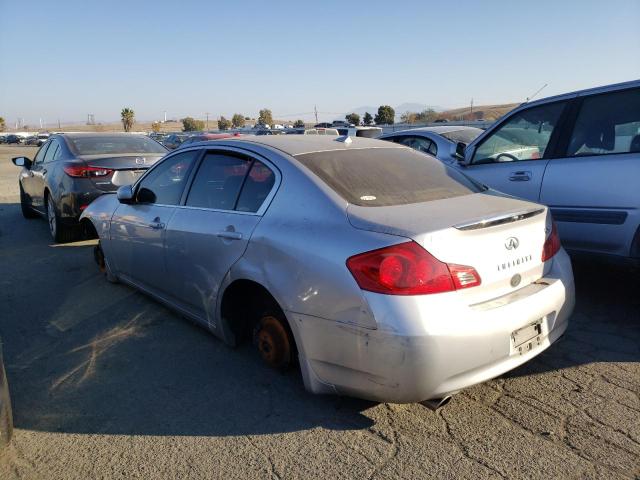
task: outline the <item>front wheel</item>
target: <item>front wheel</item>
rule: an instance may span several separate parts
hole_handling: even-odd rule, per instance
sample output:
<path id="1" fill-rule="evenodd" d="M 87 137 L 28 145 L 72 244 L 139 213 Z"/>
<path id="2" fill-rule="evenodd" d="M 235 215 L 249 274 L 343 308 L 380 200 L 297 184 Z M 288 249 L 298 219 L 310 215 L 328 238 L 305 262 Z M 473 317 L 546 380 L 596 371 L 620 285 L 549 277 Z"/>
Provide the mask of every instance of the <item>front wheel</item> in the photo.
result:
<path id="1" fill-rule="evenodd" d="M 77 231 L 71 227 L 63 225 L 56 211 L 54 202 L 48 195 L 46 199 L 47 215 L 47 220 L 49 225 L 49 229 L 53 239 L 57 243 L 66 243 L 75 240 L 77 235 Z"/>

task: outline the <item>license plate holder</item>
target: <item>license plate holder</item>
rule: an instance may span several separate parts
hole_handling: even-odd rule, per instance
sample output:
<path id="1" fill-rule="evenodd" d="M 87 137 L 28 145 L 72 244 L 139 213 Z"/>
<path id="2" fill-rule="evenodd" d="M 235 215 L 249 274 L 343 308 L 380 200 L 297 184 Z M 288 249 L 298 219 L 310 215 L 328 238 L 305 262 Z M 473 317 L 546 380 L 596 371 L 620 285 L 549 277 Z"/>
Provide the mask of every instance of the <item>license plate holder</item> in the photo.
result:
<path id="1" fill-rule="evenodd" d="M 512 344 L 515 351 L 516 351 L 521 355 L 540 345 L 542 340 L 542 318 L 534 322 L 511 333 Z"/>

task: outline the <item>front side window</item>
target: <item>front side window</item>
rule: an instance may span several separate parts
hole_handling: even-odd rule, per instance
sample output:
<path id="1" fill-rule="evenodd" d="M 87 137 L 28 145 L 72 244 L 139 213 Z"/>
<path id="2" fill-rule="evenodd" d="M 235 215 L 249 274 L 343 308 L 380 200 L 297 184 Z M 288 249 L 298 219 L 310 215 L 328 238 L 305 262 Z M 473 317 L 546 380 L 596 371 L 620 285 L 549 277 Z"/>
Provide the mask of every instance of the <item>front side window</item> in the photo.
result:
<path id="1" fill-rule="evenodd" d="M 640 152 L 640 89 L 624 91 L 592 96 L 584 99 L 576 120 L 575 126 L 569 142 L 567 153 L 568 157 L 577 156 L 617 154 L 635 152 Z"/>
<path id="2" fill-rule="evenodd" d="M 224 210 L 233 210 L 245 177 L 251 166 L 251 161 L 243 157 L 213 153 L 206 154 L 197 172 L 189 193 L 186 204 L 188 206 Z"/>
<path id="3" fill-rule="evenodd" d="M 44 162 L 47 163 L 53 160 L 60 147 L 57 141 L 56 140 L 52 140 L 44 158 Z"/>
<path id="4" fill-rule="evenodd" d="M 552 134 L 559 121 L 561 115 L 566 103 L 561 101 L 524 110 L 515 114 L 493 132 L 477 147 L 471 163 L 476 164 L 543 159 Z"/>
<path id="5" fill-rule="evenodd" d="M 164 160 L 143 177 L 137 189 L 137 201 L 141 203 L 152 203 L 166 205 L 175 205 L 179 204 L 184 187 L 190 171 L 199 152 L 197 150 L 193 150 L 174 155 Z"/>
<path id="6" fill-rule="evenodd" d="M 46 153 L 48 148 L 52 143 L 54 141 L 50 141 L 50 142 L 44 144 L 38 151 L 34 159 L 34 163 L 39 163 L 43 162 Z"/>

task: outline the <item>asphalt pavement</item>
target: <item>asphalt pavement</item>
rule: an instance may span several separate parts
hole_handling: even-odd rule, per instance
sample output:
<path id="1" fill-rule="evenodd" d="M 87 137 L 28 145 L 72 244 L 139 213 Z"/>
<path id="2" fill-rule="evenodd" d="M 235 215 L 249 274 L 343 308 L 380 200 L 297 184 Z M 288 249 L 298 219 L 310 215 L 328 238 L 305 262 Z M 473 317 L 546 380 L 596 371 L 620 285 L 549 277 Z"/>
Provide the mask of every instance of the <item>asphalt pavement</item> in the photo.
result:
<path id="1" fill-rule="evenodd" d="M 640 271 L 586 261 L 576 262 L 577 306 L 564 339 L 521 368 L 456 395 L 446 407 L 434 413 L 421 405 L 376 404 L 355 399 L 307 394 L 297 370 L 281 374 L 264 367 L 250 346 L 230 349 L 211 335 L 147 297 L 123 285 L 107 283 L 93 263 L 90 242 L 54 246 L 43 219 L 25 220 L 20 213 L 16 169 L 9 158 L 24 153 L 33 157 L 35 148 L 0 146 L 0 328 L 13 403 L 15 430 L 12 445 L 0 457 L 0 479 L 177 478 L 376 478 L 562 479 L 640 478 Z"/>

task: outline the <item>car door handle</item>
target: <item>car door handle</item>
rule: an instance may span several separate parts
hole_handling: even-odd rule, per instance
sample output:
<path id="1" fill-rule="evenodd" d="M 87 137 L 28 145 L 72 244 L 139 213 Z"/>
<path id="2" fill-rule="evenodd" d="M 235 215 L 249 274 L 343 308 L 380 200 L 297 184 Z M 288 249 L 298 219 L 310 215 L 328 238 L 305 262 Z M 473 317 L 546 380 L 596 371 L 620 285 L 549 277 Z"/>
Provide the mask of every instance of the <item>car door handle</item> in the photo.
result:
<path id="1" fill-rule="evenodd" d="M 241 240 L 242 238 L 242 233 L 233 231 L 221 231 L 216 234 L 216 235 L 221 238 L 231 239 L 236 240 Z"/>
<path id="2" fill-rule="evenodd" d="M 158 230 L 163 229 L 165 228 L 165 224 L 161 222 L 153 222 L 148 225 L 148 226 L 153 229 Z"/>
<path id="3" fill-rule="evenodd" d="M 531 172 L 529 171 L 515 171 L 517 172 L 512 172 L 509 177 L 510 182 L 511 181 L 530 181 L 531 179 Z"/>
<path id="4" fill-rule="evenodd" d="M 42 170 L 42 175 L 44 176 L 47 172 L 47 170 L 45 169 Z"/>

